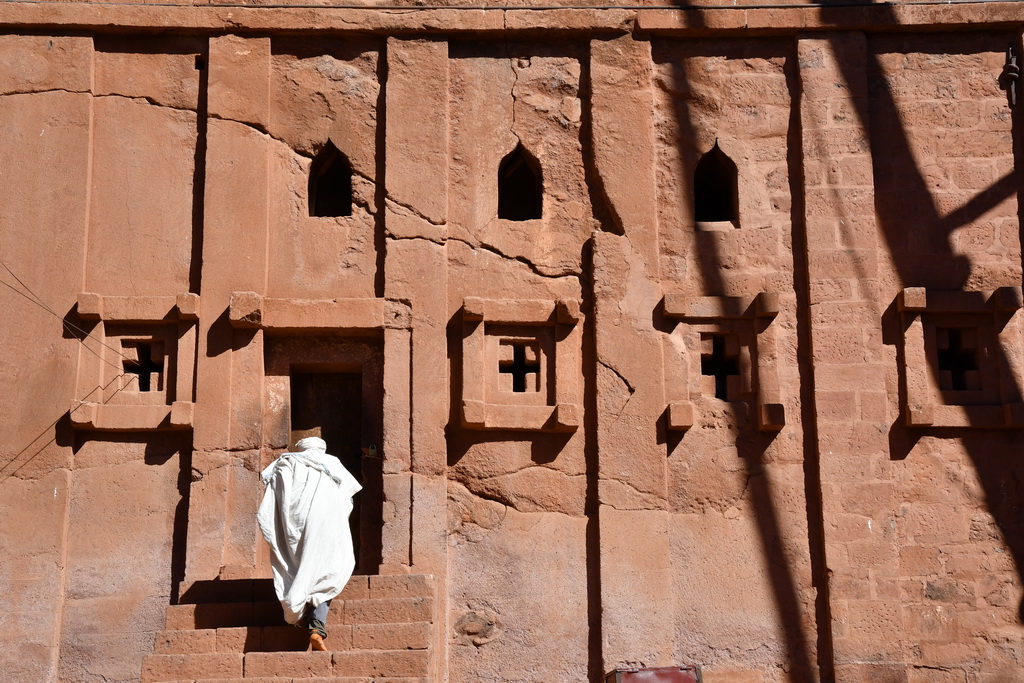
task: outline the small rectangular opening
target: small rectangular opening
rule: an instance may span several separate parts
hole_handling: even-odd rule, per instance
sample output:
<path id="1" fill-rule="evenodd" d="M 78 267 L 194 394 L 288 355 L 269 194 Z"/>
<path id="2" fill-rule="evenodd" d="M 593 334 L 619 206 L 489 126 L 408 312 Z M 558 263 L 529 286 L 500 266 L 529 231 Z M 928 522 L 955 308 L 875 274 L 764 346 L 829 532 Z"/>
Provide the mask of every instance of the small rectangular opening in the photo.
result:
<path id="1" fill-rule="evenodd" d="M 138 392 L 154 392 L 163 390 L 163 343 L 154 341 L 138 341 L 133 340 L 122 342 L 123 372 L 129 376 L 129 389 Z"/>

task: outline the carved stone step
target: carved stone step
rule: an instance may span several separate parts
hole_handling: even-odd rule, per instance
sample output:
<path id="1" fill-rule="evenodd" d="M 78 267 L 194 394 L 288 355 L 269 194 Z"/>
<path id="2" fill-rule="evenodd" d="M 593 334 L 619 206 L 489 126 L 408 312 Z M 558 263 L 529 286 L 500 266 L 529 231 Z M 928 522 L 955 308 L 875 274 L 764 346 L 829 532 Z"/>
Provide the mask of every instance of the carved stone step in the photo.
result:
<path id="1" fill-rule="evenodd" d="M 429 652 L 425 650 L 377 650 L 346 652 L 271 652 L 196 654 L 148 655 L 144 658 L 141 683 L 165 683 L 171 681 L 205 681 L 223 679 L 241 679 L 251 683 L 252 679 L 281 679 L 288 681 L 295 679 L 369 678 L 376 682 L 383 678 L 425 678 L 428 671 Z"/>
<path id="2" fill-rule="evenodd" d="M 345 600 L 342 609 L 336 609 L 333 603 L 327 619 L 327 624 L 350 624 L 354 625 L 371 624 L 391 624 L 433 621 L 433 597 L 403 597 L 401 598 L 372 598 L 364 600 Z"/>
<path id="3" fill-rule="evenodd" d="M 272 579 L 233 579 L 195 582 L 183 589 L 181 603 L 191 603 L 274 602 L 276 598 Z M 395 575 L 353 576 L 336 600 L 373 598 L 382 597 L 430 597 L 434 595 L 433 575 L 408 574 Z"/>
<path id="4" fill-rule="evenodd" d="M 197 679 L 203 683 L 293 683 L 297 681 L 303 683 L 429 683 L 429 679 L 424 677 L 337 677 L 316 677 L 308 678 L 276 677 L 240 678 L 218 679 Z M 170 681 L 163 683 L 197 683 L 193 678 L 188 680 Z"/>
<path id="5" fill-rule="evenodd" d="M 243 670 L 244 654 L 240 653 L 218 653 L 151 655 L 146 655 L 143 660 L 141 683 L 157 683 L 167 681 L 187 680 L 191 681 L 224 678 L 242 678 Z"/>
<path id="6" fill-rule="evenodd" d="M 212 629 L 165 630 L 158 633 L 155 641 L 154 654 L 196 654 L 254 652 L 302 651 L 308 650 L 308 632 L 288 626 L 250 626 Z M 428 648 L 431 624 L 425 621 L 408 623 L 380 623 L 351 625 L 341 624 L 330 626 L 326 644 L 331 651 L 364 650 L 415 650 Z"/>
<path id="7" fill-rule="evenodd" d="M 222 629 L 231 627 L 278 626 L 286 624 L 280 605 L 276 603 L 248 603 L 238 602 L 171 605 L 167 609 L 166 630 Z M 390 597 L 358 600 L 334 600 L 327 619 L 328 625 L 356 624 L 377 624 L 427 622 L 433 621 L 433 597 Z"/>
<path id="8" fill-rule="evenodd" d="M 244 668 L 245 677 L 284 677 L 301 678 L 339 676 L 344 677 L 422 677 L 427 675 L 429 653 L 423 649 L 394 651 L 312 652 L 249 653 L 245 655 Z"/>

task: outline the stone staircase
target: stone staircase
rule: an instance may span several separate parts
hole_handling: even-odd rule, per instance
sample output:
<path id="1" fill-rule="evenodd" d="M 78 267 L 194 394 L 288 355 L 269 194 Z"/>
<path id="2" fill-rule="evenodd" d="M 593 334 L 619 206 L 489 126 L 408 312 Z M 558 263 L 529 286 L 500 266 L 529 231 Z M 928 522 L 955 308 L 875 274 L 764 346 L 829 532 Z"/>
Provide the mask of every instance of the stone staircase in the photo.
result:
<path id="1" fill-rule="evenodd" d="M 426 575 L 381 575 L 377 576 L 354 576 L 341 594 L 332 601 L 327 623 L 329 652 L 308 651 L 308 632 L 286 625 L 270 580 L 235 581 L 228 591 L 219 586 L 182 597 L 195 602 L 168 606 L 165 630 L 158 632 L 153 653 L 143 659 L 141 683 L 190 682 L 230 683 L 429 683 L 435 602 L 433 577 Z M 212 597 L 223 602 L 203 600 Z"/>

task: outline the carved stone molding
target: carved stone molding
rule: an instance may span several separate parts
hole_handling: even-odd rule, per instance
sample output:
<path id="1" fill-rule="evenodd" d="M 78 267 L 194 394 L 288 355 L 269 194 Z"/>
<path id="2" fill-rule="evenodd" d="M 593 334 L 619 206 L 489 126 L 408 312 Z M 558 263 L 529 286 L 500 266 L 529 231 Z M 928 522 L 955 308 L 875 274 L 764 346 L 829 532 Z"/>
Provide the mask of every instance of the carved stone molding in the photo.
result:
<path id="1" fill-rule="evenodd" d="M 764 431 L 777 431 L 785 426 L 785 409 L 782 403 L 775 357 L 775 343 L 769 325 L 779 312 L 779 300 L 776 294 L 763 292 L 753 297 L 690 297 L 669 293 L 663 299 L 664 316 L 685 325 L 682 358 L 676 360 L 682 364 L 680 372 L 668 372 L 668 377 L 679 376 L 684 386 L 668 386 L 669 400 L 666 412 L 667 425 L 670 430 L 681 431 L 689 429 L 697 419 L 697 407 L 693 399 L 698 395 L 711 399 L 750 403 L 755 410 L 758 427 Z"/>
<path id="2" fill-rule="evenodd" d="M 463 304 L 462 403 L 462 426 L 468 429 L 567 432 L 576 430 L 582 422 L 581 317 L 578 301 L 572 299 L 548 300 L 495 300 L 467 297 Z"/>
<path id="3" fill-rule="evenodd" d="M 1017 384 L 1006 352 L 1016 342 L 1009 336 L 1009 321 L 1023 305 L 1021 287 L 1005 287 L 989 292 L 935 290 L 913 287 L 902 290 L 897 301 L 902 320 L 903 348 L 898 356 L 901 384 L 901 399 L 907 425 L 913 427 L 958 427 L 991 428 L 1024 427 L 1024 404 L 1013 389 Z"/>
<path id="4" fill-rule="evenodd" d="M 200 296 L 194 293 L 185 293 L 174 296 L 106 296 L 89 292 L 83 292 L 78 295 L 77 314 L 83 320 L 117 322 L 148 322 L 198 319 Z"/>
<path id="5" fill-rule="evenodd" d="M 254 291 L 232 292 L 229 311 L 229 319 L 232 327 L 271 330 L 349 331 L 367 329 L 408 329 L 412 323 L 408 302 L 379 298 L 328 299 L 300 299 L 264 297 Z"/>
<path id="6" fill-rule="evenodd" d="M 84 399 L 73 402 L 69 411 L 72 427 L 84 430 L 128 431 L 190 429 L 193 421 L 193 391 L 196 345 L 196 321 L 199 315 L 200 296 L 191 292 L 172 296 L 107 296 L 84 291 L 78 296 L 77 314 L 84 322 L 94 321 L 95 325 L 83 342 L 78 381 L 78 394 Z"/>

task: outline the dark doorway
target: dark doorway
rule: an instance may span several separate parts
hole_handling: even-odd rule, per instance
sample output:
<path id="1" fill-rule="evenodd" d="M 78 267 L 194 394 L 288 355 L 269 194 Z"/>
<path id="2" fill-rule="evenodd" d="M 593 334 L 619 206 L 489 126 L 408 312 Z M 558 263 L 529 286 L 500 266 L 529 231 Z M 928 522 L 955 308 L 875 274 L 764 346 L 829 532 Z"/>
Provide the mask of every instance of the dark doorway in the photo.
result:
<path id="1" fill-rule="evenodd" d="M 362 392 L 363 377 L 361 372 L 301 372 L 293 371 L 291 375 L 291 420 L 290 445 L 307 436 L 318 436 L 327 443 L 327 452 L 337 457 L 363 486 L 363 491 L 356 496 L 350 523 L 355 548 L 357 573 L 374 573 L 379 565 L 381 549 L 381 510 L 382 470 L 379 459 L 363 457 L 363 428 L 365 417 Z"/>

